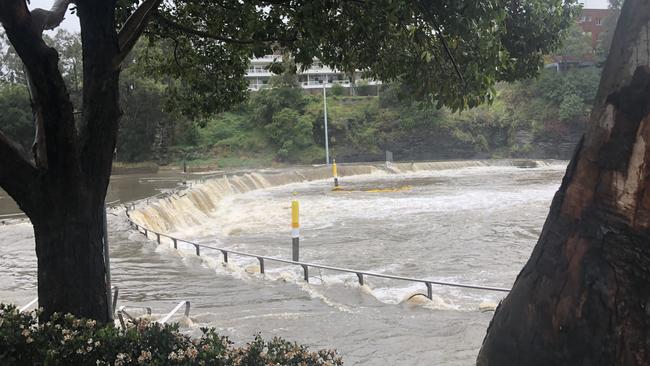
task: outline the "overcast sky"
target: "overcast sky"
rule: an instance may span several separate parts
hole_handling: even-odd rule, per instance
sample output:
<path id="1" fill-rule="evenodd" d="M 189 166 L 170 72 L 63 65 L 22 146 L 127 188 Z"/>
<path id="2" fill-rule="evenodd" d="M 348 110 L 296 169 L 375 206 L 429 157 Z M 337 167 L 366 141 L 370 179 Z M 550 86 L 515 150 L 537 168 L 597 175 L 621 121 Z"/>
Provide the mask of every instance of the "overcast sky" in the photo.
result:
<path id="1" fill-rule="evenodd" d="M 585 8 L 607 8 L 608 4 L 608 0 L 584 0 L 579 2 L 583 3 Z"/>
<path id="2" fill-rule="evenodd" d="M 79 31 L 79 24 L 77 16 L 72 14 L 70 14 L 69 10 L 61 26 L 62 27 L 70 31 Z M 607 0 L 582 0 L 581 2 L 583 3 L 585 8 L 607 8 L 608 2 Z M 35 8 L 42 8 L 49 9 L 53 1 L 54 0 L 31 0 L 30 9 Z"/>
<path id="3" fill-rule="evenodd" d="M 75 14 L 71 14 L 69 9 L 65 17 L 65 18 L 60 27 L 64 28 L 69 31 L 73 31 L 78 32 L 80 28 L 78 18 Z M 31 0 L 30 4 L 27 5 L 31 9 L 36 8 L 40 8 L 49 9 L 54 1 L 52 0 Z"/>

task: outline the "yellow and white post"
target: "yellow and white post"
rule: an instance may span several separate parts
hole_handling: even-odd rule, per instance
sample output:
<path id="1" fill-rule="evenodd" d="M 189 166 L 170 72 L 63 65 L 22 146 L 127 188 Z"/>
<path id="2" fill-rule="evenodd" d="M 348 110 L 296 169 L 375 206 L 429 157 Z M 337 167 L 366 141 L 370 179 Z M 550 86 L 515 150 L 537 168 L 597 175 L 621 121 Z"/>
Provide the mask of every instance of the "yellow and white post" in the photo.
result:
<path id="1" fill-rule="evenodd" d="M 299 259 L 299 203 L 297 200 L 293 200 L 291 205 L 292 213 L 291 227 L 292 227 L 291 233 L 292 235 L 292 260 L 297 262 Z"/>
<path id="2" fill-rule="evenodd" d="M 334 187 L 335 189 L 339 188 L 338 175 L 337 171 L 337 167 L 335 159 L 333 161 L 332 168 L 332 172 L 334 180 Z"/>

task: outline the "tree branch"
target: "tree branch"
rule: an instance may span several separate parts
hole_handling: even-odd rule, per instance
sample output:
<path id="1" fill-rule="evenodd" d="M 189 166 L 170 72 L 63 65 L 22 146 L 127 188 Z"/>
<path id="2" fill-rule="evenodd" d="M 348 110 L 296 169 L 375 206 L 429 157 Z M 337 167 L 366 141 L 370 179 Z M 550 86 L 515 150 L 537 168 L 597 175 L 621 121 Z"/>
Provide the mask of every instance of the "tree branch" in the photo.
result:
<path id="1" fill-rule="evenodd" d="M 155 18 L 165 25 L 169 27 L 185 33 L 201 37 L 224 42 L 238 44 L 256 44 L 280 41 L 287 42 L 295 41 L 297 37 L 286 38 L 288 39 L 278 38 L 256 39 L 235 39 L 200 30 L 195 29 L 173 21 L 160 14 L 156 14 Z"/>
<path id="2" fill-rule="evenodd" d="M 144 31 L 150 18 L 156 11 L 162 0 L 145 0 L 126 21 L 124 25 L 118 34 L 119 52 L 114 63 L 117 67 L 120 64 L 132 49 Z"/>
<path id="3" fill-rule="evenodd" d="M 0 185 L 18 204 L 23 211 L 29 215 L 32 212 L 35 201 L 34 197 L 38 191 L 32 187 L 38 183 L 38 170 L 26 158 L 20 146 L 11 140 L 0 131 Z"/>
<path id="4" fill-rule="evenodd" d="M 68 7 L 72 0 L 56 0 L 49 11 L 44 9 L 39 8 L 32 10 L 31 14 L 32 18 L 32 28 L 40 34 L 45 30 L 51 30 L 59 26 L 63 20 Z"/>
<path id="5" fill-rule="evenodd" d="M 66 165 L 76 163 L 78 156 L 75 143 L 76 137 L 76 132 L 72 105 L 64 82 L 58 67 L 58 55 L 56 51 L 44 43 L 41 37 L 43 29 L 54 27 L 60 23 L 70 0 L 57 0 L 50 11 L 36 9 L 34 19 L 27 8 L 25 0 L 2 0 L 0 4 L 0 20 L 12 45 L 21 59 L 25 67 L 32 99 L 37 133 L 37 142 L 44 142 L 44 146 L 35 146 L 35 160 L 40 168 L 47 169 L 53 166 L 61 171 L 66 171 Z"/>
<path id="6" fill-rule="evenodd" d="M 443 46 L 445 53 L 449 59 L 453 66 L 455 71 L 461 82 L 465 85 L 466 83 L 461 71 L 450 49 L 442 31 L 435 18 L 435 15 L 431 12 L 432 4 L 419 4 L 424 13 L 431 23 Z"/>

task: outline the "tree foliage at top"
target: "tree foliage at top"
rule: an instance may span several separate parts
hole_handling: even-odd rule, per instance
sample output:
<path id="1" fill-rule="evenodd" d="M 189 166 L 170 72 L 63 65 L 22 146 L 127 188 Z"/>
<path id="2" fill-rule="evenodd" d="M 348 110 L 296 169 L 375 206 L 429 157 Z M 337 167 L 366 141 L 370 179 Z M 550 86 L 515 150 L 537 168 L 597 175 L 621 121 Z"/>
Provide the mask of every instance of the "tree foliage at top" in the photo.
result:
<path id="1" fill-rule="evenodd" d="M 609 0 L 608 3 L 609 3 L 608 6 L 611 10 L 612 9 L 620 10 L 624 2 L 624 0 Z"/>
<path id="2" fill-rule="evenodd" d="M 329 65 L 348 72 L 358 69 L 365 71 L 368 76 L 388 82 L 401 81 L 410 85 L 414 96 L 457 110 L 475 106 L 494 97 L 494 83 L 534 76 L 542 64 L 542 56 L 557 47 L 564 32 L 571 24 L 577 8 L 574 1 L 507 0 L 401 1 L 384 0 L 370 1 L 229 1 L 208 2 L 196 0 L 164 2 L 153 18 L 153 25 L 147 32 L 150 44 L 164 43 L 166 51 L 146 54 L 141 61 L 146 64 L 149 71 L 163 77 L 173 76 L 182 81 L 172 87 L 174 98 L 186 112 L 219 111 L 243 99 L 246 86 L 244 78 L 250 57 L 264 55 L 280 49 L 293 55 L 297 64 L 307 67 L 317 58 Z M 117 14 L 123 22 L 138 2 L 122 0 Z"/>
<path id="3" fill-rule="evenodd" d="M 557 55 L 570 60 L 580 60 L 591 55 L 593 51 L 592 46 L 591 36 L 583 31 L 577 24 L 573 24 L 568 30 L 566 37 L 563 41 L 561 48 L 555 52 Z"/>

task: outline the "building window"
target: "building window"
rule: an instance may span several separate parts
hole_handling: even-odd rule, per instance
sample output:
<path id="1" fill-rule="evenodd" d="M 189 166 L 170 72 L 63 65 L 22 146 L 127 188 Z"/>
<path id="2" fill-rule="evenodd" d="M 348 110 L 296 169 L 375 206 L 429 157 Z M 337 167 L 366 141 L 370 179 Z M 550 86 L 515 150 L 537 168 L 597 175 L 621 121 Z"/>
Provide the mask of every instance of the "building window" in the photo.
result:
<path id="1" fill-rule="evenodd" d="M 586 20 L 586 16 L 582 16 L 579 18 L 579 22 L 581 23 L 584 23 Z"/>
<path id="2" fill-rule="evenodd" d="M 596 18 L 596 24 L 600 26 L 601 24 L 602 26 L 602 19 L 600 18 Z"/>

